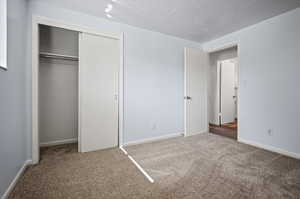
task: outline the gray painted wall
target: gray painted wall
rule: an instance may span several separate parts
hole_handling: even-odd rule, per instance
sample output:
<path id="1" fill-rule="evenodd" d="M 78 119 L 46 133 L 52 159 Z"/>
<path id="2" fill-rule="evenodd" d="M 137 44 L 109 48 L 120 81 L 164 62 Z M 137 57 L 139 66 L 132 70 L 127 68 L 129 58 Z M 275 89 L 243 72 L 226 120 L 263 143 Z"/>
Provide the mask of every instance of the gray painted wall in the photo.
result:
<path id="1" fill-rule="evenodd" d="M 239 43 L 240 75 L 240 94 L 239 135 L 240 139 L 249 141 L 270 147 L 278 148 L 283 150 L 300 154 L 300 144 L 299 146 L 300 134 L 299 118 L 300 110 L 300 91 L 298 87 L 300 70 L 299 64 L 300 50 L 300 8 L 268 20 L 258 24 L 207 43 L 203 45 L 203 49 L 212 49 L 237 42 Z M 274 130 L 271 137 L 268 133 L 268 129 Z"/>
<path id="2" fill-rule="evenodd" d="M 26 47 L 25 49 L 26 44 L 27 10 L 26 1 L 22 0 L 8 0 L 8 67 L 8 71 L 4 71 L 0 70 L 0 197 L 2 196 L 16 175 L 19 170 L 23 165 L 24 161 L 28 159 L 27 154 L 27 138 L 28 134 L 27 111 L 28 102 L 26 97 L 28 92 L 28 88 L 26 88 Z"/>
<path id="3" fill-rule="evenodd" d="M 210 123 L 214 124 L 218 124 L 218 101 L 217 76 L 217 62 L 220 61 L 235 58 L 237 57 L 237 48 L 230 48 L 228 49 L 216 52 L 210 53 L 209 56 L 210 63 L 209 67 L 208 82 L 208 109 L 209 113 L 208 114 Z"/>
<path id="4" fill-rule="evenodd" d="M 183 132 L 183 114 L 184 110 L 183 103 L 183 83 L 184 47 L 202 47 L 197 43 L 188 41 L 166 35 L 159 33 L 149 31 L 123 24 L 115 23 L 107 20 L 60 8 L 53 7 L 44 3 L 31 3 L 30 6 L 32 14 L 53 18 L 67 23 L 80 25 L 86 27 L 91 27 L 106 32 L 124 32 L 125 36 L 125 53 L 124 62 L 125 78 L 124 82 L 125 90 L 124 109 L 125 115 L 124 128 L 124 143 L 128 142 Z"/>
<path id="5" fill-rule="evenodd" d="M 39 106 L 40 110 L 39 114 L 40 120 L 40 144 L 73 139 L 78 139 L 78 61 L 72 61 L 62 60 L 56 59 L 40 58 L 39 83 Z M 46 26 L 40 26 L 40 51 L 73 56 L 78 56 L 78 32 Z"/>
<path id="6" fill-rule="evenodd" d="M 41 25 L 40 28 L 40 52 L 49 52 L 57 54 L 63 54 L 73 56 L 78 56 L 79 34 L 78 32 L 74 31 L 67 30 L 65 29 L 47 26 Z"/>

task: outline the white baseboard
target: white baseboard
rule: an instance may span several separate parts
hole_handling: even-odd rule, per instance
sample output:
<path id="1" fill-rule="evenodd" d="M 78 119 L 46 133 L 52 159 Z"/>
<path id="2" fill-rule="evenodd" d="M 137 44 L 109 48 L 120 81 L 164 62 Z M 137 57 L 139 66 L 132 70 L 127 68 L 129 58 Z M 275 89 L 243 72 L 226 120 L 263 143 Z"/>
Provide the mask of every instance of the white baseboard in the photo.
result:
<path id="1" fill-rule="evenodd" d="M 209 131 L 208 127 L 207 129 L 200 132 L 198 132 L 191 134 L 188 135 L 184 133 L 184 137 L 188 137 L 197 135 L 205 133 L 208 133 Z"/>
<path id="2" fill-rule="evenodd" d="M 141 144 L 146 143 L 157 141 L 173 138 L 182 136 L 185 134 L 183 133 L 176 133 L 174 134 L 170 134 L 162 136 L 160 136 L 144 139 L 133 141 L 128 142 L 123 144 L 123 146 L 129 146 Z"/>
<path id="3" fill-rule="evenodd" d="M 2 197 L 2 199 L 6 199 L 8 198 L 10 194 L 13 190 L 19 179 L 22 175 L 27 167 L 32 164 L 32 160 L 26 160 L 23 165 L 20 169 L 15 177 L 5 192 Z"/>
<path id="4" fill-rule="evenodd" d="M 238 142 L 253 146 L 259 148 L 264 149 L 268 151 L 274 152 L 280 154 L 290 157 L 298 159 L 300 159 L 300 154 L 292 152 L 287 151 L 283 149 L 267 145 L 266 145 L 259 143 L 247 140 L 245 140 L 240 138 L 239 137 Z"/>
<path id="5" fill-rule="evenodd" d="M 40 143 L 40 147 L 44 147 L 53 146 L 65 144 L 77 143 L 78 141 L 78 139 L 76 138 L 72 138 L 74 139 L 68 139 L 55 141 Z"/>

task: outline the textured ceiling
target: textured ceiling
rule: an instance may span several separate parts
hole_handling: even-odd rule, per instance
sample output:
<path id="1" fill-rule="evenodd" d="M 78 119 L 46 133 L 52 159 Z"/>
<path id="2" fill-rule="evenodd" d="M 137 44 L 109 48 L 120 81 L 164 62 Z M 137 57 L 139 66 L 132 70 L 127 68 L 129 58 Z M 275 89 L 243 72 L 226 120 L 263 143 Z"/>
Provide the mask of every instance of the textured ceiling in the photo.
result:
<path id="1" fill-rule="evenodd" d="M 113 3 L 113 10 L 110 12 L 113 17 L 109 20 L 120 22 L 139 27 L 175 36 L 182 38 L 199 42 L 207 41 L 224 35 L 280 14 L 295 8 L 300 7 L 300 0 L 117 0 Z M 31 0 L 38 2 L 45 2 L 68 9 L 86 13 L 92 15 L 107 18 L 104 11 L 107 5 L 112 0 Z"/>

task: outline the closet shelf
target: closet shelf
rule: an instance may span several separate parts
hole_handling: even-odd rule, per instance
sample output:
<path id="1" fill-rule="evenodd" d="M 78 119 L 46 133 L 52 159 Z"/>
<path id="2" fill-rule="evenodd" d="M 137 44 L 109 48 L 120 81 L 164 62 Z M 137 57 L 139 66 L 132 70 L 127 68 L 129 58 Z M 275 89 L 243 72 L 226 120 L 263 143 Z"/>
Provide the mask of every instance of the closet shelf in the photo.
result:
<path id="1" fill-rule="evenodd" d="M 78 61 L 79 59 L 78 57 L 74 56 L 64 55 L 51 53 L 45 52 L 41 52 L 40 55 L 40 57 L 45 58 L 59 59 L 63 60 Z"/>

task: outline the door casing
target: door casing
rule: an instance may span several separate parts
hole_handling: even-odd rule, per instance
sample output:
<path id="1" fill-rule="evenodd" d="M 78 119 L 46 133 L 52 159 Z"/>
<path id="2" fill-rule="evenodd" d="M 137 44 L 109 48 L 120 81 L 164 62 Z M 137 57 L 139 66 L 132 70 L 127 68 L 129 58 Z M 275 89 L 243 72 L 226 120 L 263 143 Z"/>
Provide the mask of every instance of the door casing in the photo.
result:
<path id="1" fill-rule="evenodd" d="M 210 48 L 210 47 L 202 49 L 207 53 L 212 53 L 227 49 L 234 47 L 237 47 L 237 58 L 236 58 L 238 70 L 238 87 L 240 87 L 240 57 L 239 59 L 240 46 L 239 42 L 232 42 L 228 43 L 225 43 L 221 45 Z M 237 96 L 238 99 L 237 104 L 237 114 L 239 117 L 240 113 L 240 89 L 238 89 Z M 186 100 L 184 100 L 184 134 L 186 137 Z M 184 63 L 184 96 L 186 96 L 186 61 Z M 237 127 L 237 140 L 240 141 L 240 130 L 239 125 L 241 121 L 240 117 L 238 120 Z M 186 60 L 186 47 L 184 50 L 184 59 Z M 207 125 L 209 130 L 209 122 L 207 119 Z M 207 117 L 208 115 L 208 107 L 207 109 Z"/>

